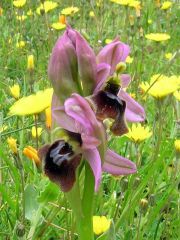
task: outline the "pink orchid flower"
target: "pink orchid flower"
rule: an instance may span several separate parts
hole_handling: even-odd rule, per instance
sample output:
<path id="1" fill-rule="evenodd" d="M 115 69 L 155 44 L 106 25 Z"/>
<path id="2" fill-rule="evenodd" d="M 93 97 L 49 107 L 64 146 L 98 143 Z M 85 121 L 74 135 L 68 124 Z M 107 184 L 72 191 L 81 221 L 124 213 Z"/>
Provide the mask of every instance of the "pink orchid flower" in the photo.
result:
<path id="1" fill-rule="evenodd" d="M 94 112 L 86 99 L 77 94 L 73 94 L 71 97 L 66 100 L 63 107 L 57 105 L 57 99 L 53 101 L 52 106 L 52 115 L 58 126 L 62 127 L 62 128 L 67 130 L 69 135 L 73 137 L 74 134 L 79 134 L 79 140 L 77 140 L 79 146 L 78 150 L 76 149 L 77 154 L 70 157 L 65 160 L 68 162 L 77 162 L 77 157 L 82 153 L 83 158 L 87 160 L 93 172 L 95 179 L 95 189 L 97 192 L 99 184 L 101 180 L 102 171 L 108 172 L 114 175 L 124 175 L 131 174 L 136 172 L 136 165 L 132 162 L 125 158 L 120 156 L 111 150 L 107 149 L 107 141 L 106 134 L 104 126 L 102 122 L 98 121 Z M 58 182 L 60 184 L 61 188 L 67 191 L 72 187 L 75 180 L 76 179 L 71 177 L 75 175 L 75 174 L 70 173 L 71 179 L 67 179 L 66 183 L 63 176 L 59 175 Z M 74 172 L 77 166 L 74 163 L 74 168 L 70 165 L 71 172 Z M 45 167 L 50 159 L 49 158 L 46 160 Z M 51 148 L 51 152 L 56 150 L 53 148 Z M 51 174 L 49 169 L 47 175 Z M 61 164 L 59 168 L 61 170 Z M 71 184 L 69 185 L 69 181 Z"/>

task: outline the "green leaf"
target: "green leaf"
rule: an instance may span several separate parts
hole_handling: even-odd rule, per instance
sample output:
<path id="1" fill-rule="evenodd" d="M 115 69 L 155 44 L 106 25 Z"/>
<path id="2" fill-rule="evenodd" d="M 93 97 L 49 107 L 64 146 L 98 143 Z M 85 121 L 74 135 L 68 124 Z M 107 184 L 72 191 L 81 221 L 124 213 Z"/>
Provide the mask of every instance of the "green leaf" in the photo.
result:
<path id="1" fill-rule="evenodd" d="M 28 220 L 32 221 L 35 214 L 39 206 L 38 202 L 37 201 L 37 192 L 33 186 L 34 185 L 29 184 L 25 189 L 25 216 Z"/>
<path id="2" fill-rule="evenodd" d="M 40 197 L 39 195 L 38 202 L 41 203 L 47 203 L 51 201 L 53 201 L 57 199 L 60 192 L 60 191 L 59 187 L 55 184 L 51 182 L 48 182 L 48 183 L 45 187 L 43 191 L 40 192 Z"/>

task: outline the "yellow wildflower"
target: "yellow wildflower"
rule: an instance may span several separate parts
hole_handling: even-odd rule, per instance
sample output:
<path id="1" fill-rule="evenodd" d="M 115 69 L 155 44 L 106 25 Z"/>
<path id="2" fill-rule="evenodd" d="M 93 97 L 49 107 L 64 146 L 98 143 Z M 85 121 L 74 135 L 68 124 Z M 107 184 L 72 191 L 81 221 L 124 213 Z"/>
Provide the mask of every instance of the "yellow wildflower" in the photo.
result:
<path id="1" fill-rule="evenodd" d="M 44 3 L 39 6 L 36 10 L 37 14 L 41 15 L 41 12 L 44 11 L 46 13 L 58 7 L 58 4 L 56 2 L 50 1 L 45 1 Z"/>
<path id="2" fill-rule="evenodd" d="M 16 144 L 17 140 L 17 139 L 12 138 L 14 137 L 9 137 L 7 140 L 7 142 L 9 146 L 9 147 L 14 154 L 17 154 L 18 151 L 17 146 L 17 142 Z"/>
<path id="3" fill-rule="evenodd" d="M 20 21 L 23 21 L 28 18 L 27 17 L 26 15 L 19 15 L 15 17 L 17 18 L 16 19 Z"/>
<path id="4" fill-rule="evenodd" d="M 40 158 L 39 160 L 38 154 L 36 149 L 30 146 L 27 146 L 25 149 L 24 147 L 23 154 L 31 160 L 34 161 L 37 166 L 39 166 L 41 163 Z"/>
<path id="5" fill-rule="evenodd" d="M 17 42 L 16 46 L 17 48 L 21 48 L 25 47 L 26 44 L 25 41 L 20 40 L 22 41 Z"/>
<path id="6" fill-rule="evenodd" d="M 148 23 L 149 25 L 152 24 L 152 19 L 148 19 Z"/>
<path id="7" fill-rule="evenodd" d="M 109 0 L 112 2 L 122 5 L 127 6 L 129 4 L 130 0 Z"/>
<path id="8" fill-rule="evenodd" d="M 166 53 L 165 56 L 166 59 L 170 60 L 172 58 L 173 54 L 171 53 Z"/>
<path id="9" fill-rule="evenodd" d="M 51 27 L 57 30 L 61 30 L 65 28 L 66 26 L 66 24 L 63 24 L 59 22 L 55 22 L 57 23 L 54 23 L 50 26 L 53 26 Z"/>
<path id="10" fill-rule="evenodd" d="M 79 10 L 79 8 L 77 7 L 75 7 L 71 6 L 73 7 L 68 7 L 62 10 L 61 13 L 61 14 L 66 15 L 72 15 L 78 12 Z"/>
<path id="11" fill-rule="evenodd" d="M 35 137 L 40 137 L 42 133 L 42 130 L 44 130 L 40 127 L 37 128 L 37 132 L 36 129 L 36 128 L 37 127 L 33 126 L 31 132 L 32 133 L 32 137 L 37 138 Z"/>
<path id="12" fill-rule="evenodd" d="M 105 43 L 108 44 L 112 42 L 114 40 L 110 39 L 105 39 Z"/>
<path id="13" fill-rule="evenodd" d="M 23 7 L 26 3 L 26 0 L 15 0 L 17 1 L 13 1 L 13 5 L 18 8 L 19 8 Z"/>
<path id="14" fill-rule="evenodd" d="M 162 4 L 161 8 L 162 10 L 166 10 L 170 8 L 172 6 L 172 2 L 168 1 L 166 1 Z"/>
<path id="15" fill-rule="evenodd" d="M 28 56 L 27 61 L 27 69 L 30 71 L 34 70 L 34 56 L 32 54 Z"/>
<path id="16" fill-rule="evenodd" d="M 145 127 L 141 126 L 140 122 L 139 124 L 132 124 L 132 126 L 130 130 L 129 128 L 129 132 L 125 135 L 134 142 L 137 143 L 144 141 L 146 139 L 147 139 L 152 136 L 152 132 L 150 131 L 149 127 Z"/>
<path id="17" fill-rule="evenodd" d="M 133 58 L 129 56 L 126 58 L 126 63 L 130 63 L 129 64 L 133 62 Z"/>
<path id="18" fill-rule="evenodd" d="M 16 99 L 18 99 L 20 95 L 20 88 L 19 84 L 15 84 L 11 87 L 9 87 L 11 95 Z"/>
<path id="19" fill-rule="evenodd" d="M 151 77 L 150 83 L 146 82 L 144 82 L 140 84 L 140 87 L 145 93 L 148 89 L 148 94 L 158 99 L 160 99 L 165 97 L 170 94 L 174 93 L 176 91 L 180 88 L 180 77 L 176 76 L 174 76 L 168 77 L 164 75 L 157 74 Z"/>
<path id="20" fill-rule="evenodd" d="M 0 127 L 0 133 L 1 133 L 9 128 L 5 125 L 4 125 Z"/>
<path id="21" fill-rule="evenodd" d="M 99 235 L 105 232 L 110 228 L 111 220 L 106 218 L 105 216 L 93 216 L 93 230 L 96 235 Z"/>
<path id="22" fill-rule="evenodd" d="M 178 140 L 175 140 L 174 145 L 177 152 L 180 152 L 180 139 L 176 139 Z"/>
<path id="23" fill-rule="evenodd" d="M 52 96 L 53 90 L 52 88 L 49 88 L 43 91 L 39 91 L 35 94 L 29 95 L 31 96 L 24 97 L 15 102 L 11 107 L 9 113 L 9 115 L 18 115 L 22 116 L 27 115 L 40 113 L 41 112 L 51 105 Z"/>
<path id="24" fill-rule="evenodd" d="M 49 108 L 45 109 L 46 122 L 46 126 L 49 130 L 51 128 L 52 120 L 51 111 L 51 107 L 47 107 Z"/>
<path id="25" fill-rule="evenodd" d="M 180 91 L 175 91 L 177 92 L 173 92 L 175 93 L 173 94 L 175 98 L 179 101 L 180 101 Z"/>
<path id="26" fill-rule="evenodd" d="M 170 35 L 169 35 L 165 33 L 149 33 L 151 34 L 146 34 L 145 37 L 146 38 L 150 40 L 152 40 L 158 42 L 165 41 L 169 39 L 170 39 Z"/>
<path id="27" fill-rule="evenodd" d="M 130 0 L 128 6 L 133 7 L 136 9 L 141 9 L 141 5 L 140 1 L 136 1 Z"/>

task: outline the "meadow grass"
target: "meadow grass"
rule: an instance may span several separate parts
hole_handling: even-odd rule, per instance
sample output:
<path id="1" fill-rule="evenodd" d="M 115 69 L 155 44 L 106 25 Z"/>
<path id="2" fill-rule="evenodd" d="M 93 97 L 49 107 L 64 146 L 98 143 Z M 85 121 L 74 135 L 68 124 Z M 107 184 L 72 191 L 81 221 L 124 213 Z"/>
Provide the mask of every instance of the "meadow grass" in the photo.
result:
<path id="1" fill-rule="evenodd" d="M 118 137 L 111 136 L 109 147 L 118 153 L 132 160 L 137 164 L 138 170 L 136 174 L 125 177 L 113 177 L 104 173 L 102 183 L 95 198 L 94 215 L 105 216 L 112 221 L 109 239 L 137 239 L 149 239 L 176 240 L 179 236 L 180 222 L 178 185 L 179 181 L 179 162 L 180 154 L 175 148 L 174 143 L 176 139 L 180 139 L 180 108 L 179 101 L 172 93 L 162 98 L 157 98 L 150 95 L 150 89 L 144 92 L 140 85 L 144 82 L 150 82 L 151 77 L 156 74 L 179 77 L 179 38 L 180 34 L 178 10 L 179 11 L 178 1 L 172 1 L 172 7 L 166 10 L 161 9 L 162 1 L 141 1 L 141 9 L 121 5 L 107 0 L 91 1 L 78 0 L 74 1 L 53 1 L 58 3 L 57 7 L 46 13 L 42 11 L 40 15 L 35 12 L 41 1 L 29 1 L 21 8 L 13 7 L 13 1 L 2 0 L 0 4 L 0 25 L 1 29 L 0 42 L 0 168 L 0 239 L 40 239 L 47 240 L 66 239 L 78 239 L 74 224 L 72 211 L 63 193 L 59 188 L 48 180 L 34 162 L 23 154 L 23 149 L 29 145 L 36 148 L 50 141 L 51 137 L 51 129 L 46 127 L 44 111 L 36 115 L 36 121 L 34 115 L 24 116 L 12 116 L 8 114 L 10 108 L 16 100 L 10 92 L 10 87 L 17 83 L 20 87 L 20 98 L 45 89 L 51 87 L 47 74 L 48 60 L 53 47 L 58 37 L 62 34 L 64 30 L 57 30 L 52 28 L 52 23 L 57 22 L 63 9 L 70 6 L 79 7 L 79 12 L 66 16 L 66 21 L 74 28 L 80 31 L 97 53 L 109 41 L 119 36 L 121 40 L 130 46 L 132 62 L 127 62 L 126 72 L 131 75 L 132 81 L 127 91 L 143 106 L 146 112 L 146 120 L 141 126 L 148 126 L 152 135 L 148 138 L 140 142 L 136 142 L 126 136 Z M 166 33 L 170 35 L 170 40 L 157 42 L 149 40 L 144 36 L 149 33 Z M 6 140 L 10 137 L 17 139 L 17 153 L 13 152 Z M 32 72 L 27 69 L 27 58 L 31 53 L 34 57 L 34 68 Z M 34 125 L 42 128 L 42 133 L 38 138 L 33 138 L 31 130 Z M 18 20 L 17 16 L 24 15 L 28 17 L 24 20 Z M 20 47 L 16 45 L 21 41 L 25 41 L 25 46 Z M 165 57 L 167 53 L 172 53 L 170 58 Z M 31 9 L 32 15 L 26 14 Z M 105 239 L 97 236 L 96 239 Z"/>

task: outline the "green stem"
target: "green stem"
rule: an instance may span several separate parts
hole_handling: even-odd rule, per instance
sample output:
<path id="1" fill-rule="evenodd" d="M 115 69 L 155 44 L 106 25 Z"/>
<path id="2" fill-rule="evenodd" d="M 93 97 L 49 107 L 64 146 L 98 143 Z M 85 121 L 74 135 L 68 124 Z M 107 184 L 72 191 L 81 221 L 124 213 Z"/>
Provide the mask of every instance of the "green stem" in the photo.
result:
<path id="1" fill-rule="evenodd" d="M 90 167 L 88 163 L 85 163 L 85 173 L 84 192 L 82 201 L 83 215 L 83 216 L 77 226 L 79 235 L 79 240 L 94 240 L 93 227 L 93 214 L 94 196 L 94 176 Z"/>

